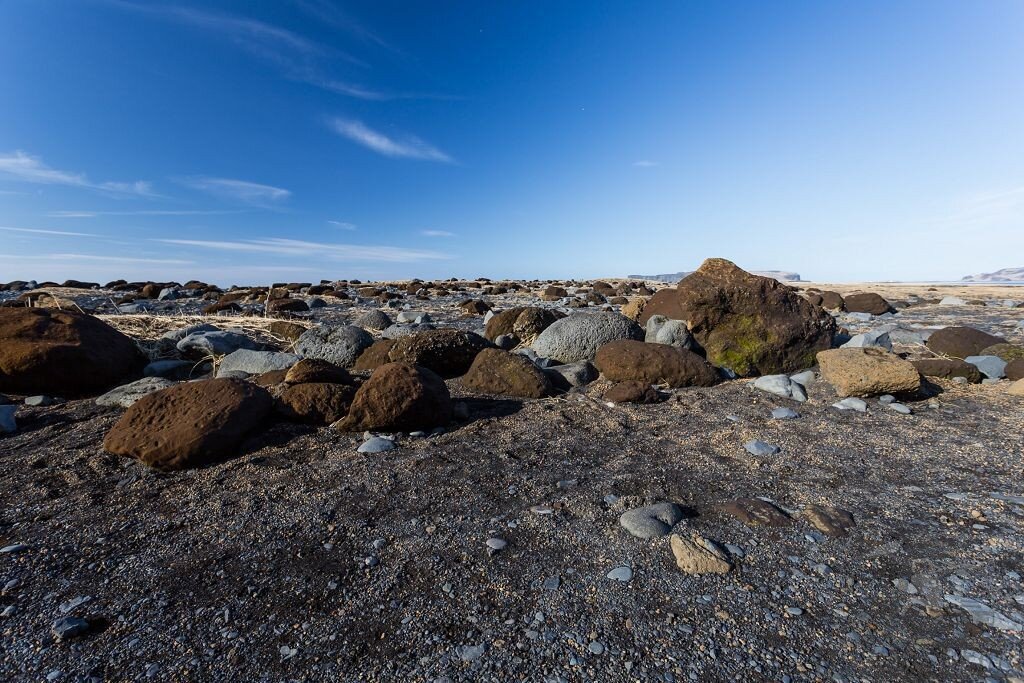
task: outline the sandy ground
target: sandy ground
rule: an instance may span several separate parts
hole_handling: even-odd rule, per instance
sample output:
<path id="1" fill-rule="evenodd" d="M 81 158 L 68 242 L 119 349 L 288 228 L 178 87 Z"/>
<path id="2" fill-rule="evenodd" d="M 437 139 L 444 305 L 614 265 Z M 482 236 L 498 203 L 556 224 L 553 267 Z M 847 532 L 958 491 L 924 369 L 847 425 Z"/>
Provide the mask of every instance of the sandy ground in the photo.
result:
<path id="1" fill-rule="evenodd" d="M 165 474 L 102 452 L 101 439 L 122 412 L 84 400 L 19 411 L 19 432 L 0 438 L 0 547 L 25 544 L 21 551 L 0 554 L 0 680 L 311 681 L 769 681 L 1022 680 L 1024 604 L 1024 404 L 1001 385 L 938 385 L 941 393 L 909 404 L 915 414 L 902 416 L 871 399 L 867 413 L 837 411 L 830 388 L 817 382 L 804 405 L 775 398 L 736 380 L 708 389 L 674 389 L 661 405 L 612 407 L 601 400 L 604 382 L 552 399 L 521 401 L 467 394 L 454 379 L 449 387 L 471 417 L 430 438 L 400 437 L 401 449 L 373 456 L 355 453 L 362 436 L 280 423 L 248 441 L 237 458 L 198 470 Z M 677 502 L 689 516 L 680 526 L 732 547 L 736 570 L 724 575 L 689 576 L 676 569 L 667 537 L 643 541 L 622 530 L 617 519 L 624 510 L 658 501 Z M 1015 326 L 1024 309 L 915 306 L 888 320 L 918 327 L 966 320 L 1023 341 Z M 781 528 L 747 527 L 716 507 L 737 497 L 768 497 L 794 517 Z M 814 502 L 850 510 L 857 523 L 845 537 L 824 537 L 800 515 Z M 91 633 L 60 643 L 50 634 L 53 621 L 68 615 L 90 619 Z M 976 619 L 945 596 L 973 597 L 1002 615 L 997 627 Z M 479 320 L 456 317 L 453 300 L 422 305 L 453 325 L 479 326 Z M 780 446 L 778 455 L 756 458 L 742 448 L 752 438 Z M 770 410 L 784 404 L 801 413 L 796 420 L 771 420 Z M 628 583 L 606 577 L 623 565 L 633 570 Z M 488 538 L 507 540 L 504 550 L 488 553 Z M 322 315 L 348 318 L 356 312 L 340 306 Z"/>

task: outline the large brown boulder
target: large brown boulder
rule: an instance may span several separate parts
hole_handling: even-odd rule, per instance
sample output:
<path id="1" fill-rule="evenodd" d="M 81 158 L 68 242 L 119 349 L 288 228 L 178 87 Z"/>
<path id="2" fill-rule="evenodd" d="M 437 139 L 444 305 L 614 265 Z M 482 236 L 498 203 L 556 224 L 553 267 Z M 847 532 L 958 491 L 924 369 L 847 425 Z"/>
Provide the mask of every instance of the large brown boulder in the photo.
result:
<path id="1" fill-rule="evenodd" d="M 529 398 L 540 398 L 551 394 L 553 390 L 552 382 L 545 373 L 526 357 L 498 349 L 484 349 L 477 356 L 462 381 L 465 387 L 481 393 Z"/>
<path id="2" fill-rule="evenodd" d="M 988 355 L 996 356 L 1007 362 L 1019 359 L 1024 359 L 1024 346 L 1007 343 L 998 343 L 982 349 L 977 355 L 985 356 Z"/>
<path id="3" fill-rule="evenodd" d="M 555 321 L 564 317 L 563 313 L 554 310 L 537 307 L 514 307 L 496 314 L 487 323 L 484 337 L 493 342 L 499 335 L 515 335 L 524 345 L 530 345 L 536 337 Z"/>
<path id="4" fill-rule="evenodd" d="M 343 418 L 348 412 L 356 392 L 356 387 L 336 383 L 317 382 L 290 385 L 277 397 L 276 410 L 288 420 L 313 424 L 331 424 Z"/>
<path id="5" fill-rule="evenodd" d="M 817 354 L 822 379 L 831 384 L 840 397 L 857 396 L 869 396 L 888 393 L 901 394 L 917 392 L 921 386 L 921 376 L 913 364 L 886 350 L 875 347 L 861 348 L 843 348 L 823 351 Z"/>
<path id="6" fill-rule="evenodd" d="M 131 406 L 104 438 L 104 449 L 113 454 L 135 457 L 146 464 L 160 469 L 175 470 L 198 466 L 223 459 L 234 453 L 244 436 L 263 424 L 273 405 L 273 400 L 266 390 L 252 383 L 235 379 L 213 379 L 181 384 L 146 395 Z"/>
<path id="7" fill-rule="evenodd" d="M 2 308 L 0 312 L 0 390 L 13 393 L 32 394 L 44 393 L 70 397 L 99 393 L 111 387 L 123 384 L 141 373 L 145 358 L 131 339 L 99 319 L 76 311 L 32 308 Z"/>
<path id="8" fill-rule="evenodd" d="M 1024 379 L 1024 359 L 1015 359 L 1008 362 L 1004 370 L 1007 379 L 1016 381 L 1017 380 Z"/>
<path id="9" fill-rule="evenodd" d="M 708 360 L 715 365 L 729 368 L 740 375 L 775 374 L 797 371 L 813 365 L 815 353 L 830 348 L 837 325 L 831 315 L 801 297 L 789 287 L 774 279 L 750 274 L 725 259 L 712 258 L 705 261 L 698 270 L 686 276 L 673 288 L 660 290 L 648 301 L 639 318 L 641 325 L 656 313 L 672 319 L 686 321 L 691 332 L 706 352 Z"/>
<path id="10" fill-rule="evenodd" d="M 626 403 L 649 404 L 661 402 L 662 398 L 659 394 L 649 383 L 634 380 L 614 383 L 603 395 L 604 400 L 614 403 Z"/>
<path id="11" fill-rule="evenodd" d="M 426 429 L 445 425 L 450 422 L 452 415 L 450 395 L 443 379 L 431 370 L 408 363 L 397 362 L 380 366 L 358 390 L 346 417 L 334 426 L 345 431 L 371 430 L 410 430 Z"/>
<path id="12" fill-rule="evenodd" d="M 440 329 L 418 332 L 398 339 L 389 354 L 391 362 L 404 362 L 425 367 L 446 378 L 452 378 L 465 374 L 480 351 L 491 346 L 490 342 L 475 333 L 452 329 Z"/>
<path id="13" fill-rule="evenodd" d="M 670 387 L 701 386 L 711 386 L 719 381 L 718 373 L 709 363 L 694 352 L 682 348 L 633 340 L 617 340 L 602 345 L 596 353 L 594 364 L 608 380 L 619 382 L 634 380 L 650 384 L 666 384 Z"/>
<path id="14" fill-rule="evenodd" d="M 1005 339 L 974 328 L 963 326 L 953 326 L 938 330 L 931 334 L 925 345 L 933 352 L 953 358 L 963 359 L 973 355 L 979 355 L 982 350 L 993 345 L 1006 343 Z"/>
<path id="15" fill-rule="evenodd" d="M 828 310 L 845 310 L 845 300 L 841 295 L 833 291 L 823 291 L 820 295 L 822 299 L 821 306 Z"/>
<path id="16" fill-rule="evenodd" d="M 977 367 L 960 359 L 931 358 L 911 361 L 920 374 L 926 377 L 933 377 L 945 379 L 951 379 L 955 377 L 963 377 L 972 383 L 981 383 L 982 376 Z"/>
<path id="17" fill-rule="evenodd" d="M 284 381 L 289 384 L 321 383 L 344 384 L 352 384 L 352 377 L 348 371 L 326 360 L 313 358 L 303 358 L 287 369 Z"/>
<path id="18" fill-rule="evenodd" d="M 370 372 L 385 364 L 391 362 L 390 353 L 396 343 L 396 340 L 390 339 L 379 339 L 361 353 L 352 368 L 353 372 Z"/>
<path id="19" fill-rule="evenodd" d="M 845 307 L 848 312 L 852 312 L 867 313 L 873 315 L 882 315 L 889 312 L 896 312 L 890 303 L 878 294 L 870 293 L 859 293 L 847 295 L 843 300 Z"/>

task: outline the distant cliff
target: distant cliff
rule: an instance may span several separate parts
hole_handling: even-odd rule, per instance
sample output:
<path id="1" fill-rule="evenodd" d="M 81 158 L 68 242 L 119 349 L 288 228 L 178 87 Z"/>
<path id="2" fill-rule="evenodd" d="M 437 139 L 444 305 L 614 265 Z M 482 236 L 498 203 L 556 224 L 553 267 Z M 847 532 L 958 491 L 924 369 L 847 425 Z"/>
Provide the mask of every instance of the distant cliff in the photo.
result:
<path id="1" fill-rule="evenodd" d="M 961 279 L 965 282 L 1024 282 L 1024 267 L 1016 267 L 1014 268 L 1006 268 L 990 273 L 986 273 L 966 276 Z"/>
<path id="2" fill-rule="evenodd" d="M 677 282 L 693 271 L 685 271 L 676 273 L 653 275 L 627 275 L 628 279 L 640 279 L 671 283 Z M 801 277 L 798 273 L 786 271 L 773 271 L 749 271 L 754 274 L 782 281 L 800 281 Z"/>

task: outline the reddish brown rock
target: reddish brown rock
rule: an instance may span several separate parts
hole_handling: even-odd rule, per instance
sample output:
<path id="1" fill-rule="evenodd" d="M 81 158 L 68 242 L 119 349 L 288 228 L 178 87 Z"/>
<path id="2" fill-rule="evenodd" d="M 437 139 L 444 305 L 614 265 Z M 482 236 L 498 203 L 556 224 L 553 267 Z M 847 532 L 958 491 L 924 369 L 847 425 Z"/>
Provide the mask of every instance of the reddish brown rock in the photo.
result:
<path id="1" fill-rule="evenodd" d="M 492 342 L 500 335 L 514 335 L 524 344 L 528 345 L 542 332 L 555 321 L 564 317 L 564 314 L 554 310 L 537 307 L 514 307 L 495 314 L 488 322 L 485 329 L 485 337 Z"/>
<path id="2" fill-rule="evenodd" d="M 483 315 L 492 308 L 491 306 L 485 302 L 477 299 L 478 300 L 468 300 L 461 303 L 458 307 L 468 316 L 472 316 Z"/>
<path id="3" fill-rule="evenodd" d="M 664 400 L 649 383 L 637 381 L 622 381 L 612 385 L 603 395 L 604 400 L 615 403 L 625 403 L 648 404 L 657 403 Z"/>
<path id="4" fill-rule="evenodd" d="M 388 356 L 392 362 L 403 362 L 427 368 L 445 378 L 457 377 L 466 373 L 480 351 L 491 346 L 487 340 L 475 333 L 452 329 L 439 329 L 419 332 L 397 339 Z"/>
<path id="5" fill-rule="evenodd" d="M 332 424 L 346 416 L 356 393 L 356 387 L 342 384 L 320 382 L 289 385 L 278 397 L 276 407 L 277 411 L 288 420 L 313 424 Z"/>
<path id="6" fill-rule="evenodd" d="M 671 387 L 700 386 L 712 386 L 719 381 L 718 373 L 710 364 L 698 355 L 689 350 L 662 344 L 655 344 L 632 340 L 617 340 L 602 345 L 596 353 L 594 364 L 607 379 L 620 382 L 634 380 L 649 384 L 666 384 Z"/>
<path id="7" fill-rule="evenodd" d="M 235 379 L 214 379 L 184 383 L 146 395 L 131 406 L 104 438 L 104 449 L 113 454 L 135 457 L 146 464 L 160 469 L 175 470 L 198 466 L 227 458 L 235 452 L 243 437 L 263 424 L 274 403 L 268 392 L 255 384 Z"/>
<path id="8" fill-rule="evenodd" d="M 452 409 L 449 392 L 442 378 L 428 369 L 407 363 L 398 362 L 380 366 L 357 391 L 347 416 L 335 425 L 339 429 L 349 431 L 372 430 L 404 430 L 409 431 L 446 425 L 451 421 Z"/>
<path id="9" fill-rule="evenodd" d="M 755 498 L 741 498 L 719 505 L 719 509 L 750 526 L 763 526 L 778 527 L 790 525 L 792 521 L 788 514 L 770 502 Z"/>
<path id="10" fill-rule="evenodd" d="M 314 358 L 303 358 L 290 367 L 285 375 L 284 382 L 291 384 L 315 383 L 352 384 L 352 377 L 346 370 L 326 360 Z"/>
<path id="11" fill-rule="evenodd" d="M 0 390 L 24 394 L 48 394 L 71 397 L 97 393 L 128 381 L 141 373 L 145 360 L 134 341 L 97 318 L 76 311 L 27 308 L 0 308 Z"/>
<path id="12" fill-rule="evenodd" d="M 365 372 L 372 371 L 383 365 L 391 362 L 390 357 L 390 353 L 397 340 L 389 339 L 379 339 L 361 353 L 358 358 L 352 369 L 355 372 Z"/>
<path id="13" fill-rule="evenodd" d="M 277 299 L 272 299 L 266 303 L 266 314 L 276 313 L 299 312 L 304 312 L 309 311 L 309 307 L 304 300 L 291 298 L 281 298 Z"/>
<path id="14" fill-rule="evenodd" d="M 963 326 L 953 326 L 934 331 L 926 342 L 927 347 L 935 353 L 955 358 L 963 359 L 973 355 L 979 355 L 982 350 L 993 345 L 1006 343 L 1005 339 L 974 328 Z"/>
<path id="15" fill-rule="evenodd" d="M 888 301 L 876 293 L 858 293 L 847 295 L 843 300 L 847 311 L 851 312 L 868 313 L 872 315 L 881 315 L 895 310 Z"/>
<path id="16" fill-rule="evenodd" d="M 540 398 L 551 394 L 553 390 L 551 382 L 547 375 L 526 357 L 498 349 L 485 349 L 479 352 L 470 368 L 463 378 L 463 385 L 470 390 L 488 394 L 512 396 L 526 398 Z"/>
<path id="17" fill-rule="evenodd" d="M 958 359 L 935 358 L 911 361 L 920 374 L 926 377 L 935 377 L 945 379 L 950 379 L 954 377 L 963 377 L 972 383 L 979 383 L 983 377 L 977 367 L 962 360 Z"/>
<path id="18" fill-rule="evenodd" d="M 296 341 L 307 328 L 297 323 L 281 320 L 276 320 L 270 324 L 268 330 L 271 335 L 289 341 Z"/>
<path id="19" fill-rule="evenodd" d="M 643 325 L 652 315 L 659 314 L 672 319 L 686 321 L 693 335 L 706 352 L 708 360 L 715 365 L 729 368 L 740 375 L 772 374 L 796 371 L 811 366 L 818 351 L 830 348 L 836 327 L 832 316 L 804 299 L 787 286 L 773 279 L 748 273 L 726 259 L 707 259 L 699 269 L 683 278 L 676 287 L 659 291 L 647 303 L 638 321 Z"/>

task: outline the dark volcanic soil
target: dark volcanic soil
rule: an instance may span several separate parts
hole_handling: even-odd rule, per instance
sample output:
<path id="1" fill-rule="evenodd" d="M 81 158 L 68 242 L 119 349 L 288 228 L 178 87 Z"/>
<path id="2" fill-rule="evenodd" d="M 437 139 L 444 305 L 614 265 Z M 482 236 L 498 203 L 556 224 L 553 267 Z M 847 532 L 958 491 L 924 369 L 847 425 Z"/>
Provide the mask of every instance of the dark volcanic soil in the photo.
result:
<path id="1" fill-rule="evenodd" d="M 61 680 L 272 681 L 388 681 L 981 680 L 987 669 L 965 660 L 987 658 L 996 679 L 1023 668 L 1020 634 L 977 623 L 943 597 L 954 592 L 973 597 L 1019 623 L 1023 609 L 1024 499 L 1000 500 L 994 494 L 1024 495 L 1022 405 L 999 386 L 943 386 L 945 392 L 902 416 L 871 400 L 867 414 L 834 410 L 827 386 L 814 385 L 809 404 L 788 403 L 802 418 L 772 421 L 775 398 L 735 381 L 715 388 L 678 390 L 662 405 L 612 407 L 596 399 L 604 385 L 543 402 L 470 399 L 471 420 L 438 437 L 402 439 L 402 449 L 377 455 L 356 454 L 360 436 L 279 424 L 247 446 L 242 457 L 200 470 L 165 474 L 102 452 L 102 436 L 122 412 L 83 401 L 19 412 L 20 432 L 0 439 L 0 546 L 24 543 L 29 548 L 0 556 L 0 602 L 0 680 L 39 680 L 63 671 Z M 737 570 L 727 575 L 689 576 L 676 569 L 667 537 L 641 541 L 619 527 L 618 514 L 639 504 L 665 500 L 687 506 L 686 526 L 743 550 Z M 716 502 L 765 496 L 791 511 L 822 501 L 852 511 L 858 524 L 846 538 L 825 538 L 799 517 L 787 528 L 750 528 L 714 509 Z M 49 629 L 65 613 L 90 619 L 92 631 L 76 640 L 56 642 Z M 779 455 L 755 459 L 741 445 L 754 437 L 782 447 Z M 628 584 L 605 577 L 619 565 L 633 568 Z M 489 556 L 486 539 L 504 538 L 509 546 Z M 909 579 L 916 595 L 893 585 Z"/>

